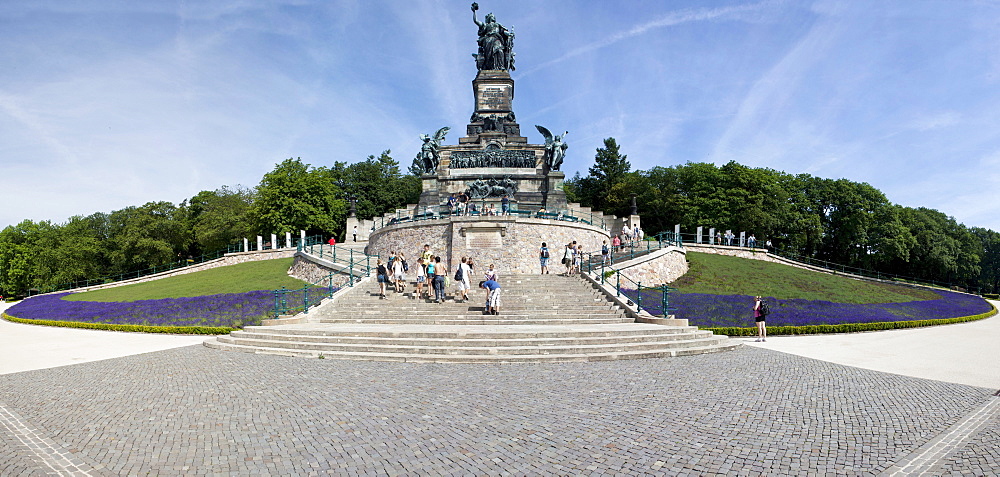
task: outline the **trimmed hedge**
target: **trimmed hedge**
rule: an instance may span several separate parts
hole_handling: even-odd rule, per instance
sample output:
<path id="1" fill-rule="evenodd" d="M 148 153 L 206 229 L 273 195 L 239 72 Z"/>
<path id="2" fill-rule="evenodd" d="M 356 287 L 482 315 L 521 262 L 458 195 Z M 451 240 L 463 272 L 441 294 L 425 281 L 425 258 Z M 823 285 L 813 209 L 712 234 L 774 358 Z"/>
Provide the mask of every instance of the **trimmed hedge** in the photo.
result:
<path id="1" fill-rule="evenodd" d="M 986 299 L 990 299 L 995 300 L 1000 299 L 1000 294 L 983 294 L 982 297 Z"/>
<path id="2" fill-rule="evenodd" d="M 3 313 L 2 318 L 10 322 L 35 325 L 115 331 L 170 334 L 207 335 L 224 335 L 236 330 L 236 328 L 222 327 L 178 326 L 156 326 L 78 322 L 30 319 L 22 319 Z"/>
<path id="3" fill-rule="evenodd" d="M 767 335 L 794 335 L 817 334 L 846 333 L 900 329 L 933 326 L 974 321 L 994 316 L 998 313 L 997 308 L 991 304 L 991 311 L 975 315 L 945 319 L 938 319 L 907 321 L 862 323 L 853 323 L 829 325 L 781 326 L 767 327 Z M 731 336 L 757 336 L 757 327 L 707 327 L 699 329 L 711 331 L 716 334 Z"/>

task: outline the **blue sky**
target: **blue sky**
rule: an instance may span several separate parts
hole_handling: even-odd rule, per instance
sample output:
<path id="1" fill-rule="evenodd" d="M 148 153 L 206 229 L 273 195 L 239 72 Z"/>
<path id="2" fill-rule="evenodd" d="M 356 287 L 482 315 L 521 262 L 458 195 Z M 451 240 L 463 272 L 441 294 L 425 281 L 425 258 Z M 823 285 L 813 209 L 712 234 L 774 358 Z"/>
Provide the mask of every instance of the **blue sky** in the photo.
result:
<path id="1" fill-rule="evenodd" d="M 56 221 L 160 200 L 178 203 L 200 191 L 227 185 L 253 186 L 283 158 L 298 157 L 315 166 L 357 161 L 388 148 L 405 169 L 420 147 L 419 135 L 450 125 L 449 145 L 458 140 L 471 114 L 476 36 L 468 1 L 85 1 L 5 0 L 0 7 L 0 228 L 26 219 Z M 569 132 L 565 171 L 585 173 L 604 137 L 615 137 L 636 170 L 694 162 L 729 162 L 870 183 L 898 204 L 935 208 L 970 226 L 1000 228 L 1000 3 L 989 1 L 571 1 L 482 1 L 479 15 L 494 11 L 499 22 L 516 30 L 515 113 L 531 142 L 543 142 L 533 125 Z"/>

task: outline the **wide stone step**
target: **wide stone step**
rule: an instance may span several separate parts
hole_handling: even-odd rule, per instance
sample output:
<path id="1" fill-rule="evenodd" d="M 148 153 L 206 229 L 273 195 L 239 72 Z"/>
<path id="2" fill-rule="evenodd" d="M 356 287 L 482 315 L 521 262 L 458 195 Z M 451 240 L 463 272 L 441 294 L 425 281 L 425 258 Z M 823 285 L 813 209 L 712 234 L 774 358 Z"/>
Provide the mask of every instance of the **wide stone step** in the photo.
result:
<path id="1" fill-rule="evenodd" d="M 230 336 L 220 336 L 217 341 L 224 344 L 313 351 L 326 352 L 381 353 L 467 355 L 538 355 L 561 354 L 594 354 L 672 349 L 719 345 L 725 338 L 701 338 L 658 341 L 618 342 L 595 344 L 557 343 L 530 344 L 522 346 L 470 346 L 450 345 L 444 342 L 424 345 L 403 345 L 391 342 L 377 344 L 367 343 L 349 343 L 311 342 L 237 338 Z"/>
<path id="2" fill-rule="evenodd" d="M 583 318 L 575 317 L 563 319 L 540 319 L 527 316 L 521 317 L 490 316 L 485 314 L 481 320 L 470 317 L 462 318 L 404 318 L 394 319 L 382 318 L 360 319 L 348 319 L 322 318 L 318 323 L 339 324 L 396 324 L 405 325 L 409 324 L 418 325 L 561 325 L 584 324 L 605 324 L 628 323 L 631 319 L 597 318 Z"/>
<path id="3" fill-rule="evenodd" d="M 668 335 L 698 333 L 709 333 L 694 326 L 667 326 L 636 323 L 575 326 L 496 326 L 492 327 L 472 326 L 406 326 L 332 325 L 311 323 L 304 325 L 250 326 L 236 333 L 250 333 L 272 335 L 336 337 L 383 337 L 425 339 L 447 339 L 451 338 L 474 339 L 542 339 L 619 337 L 653 335 Z"/>
<path id="4" fill-rule="evenodd" d="M 408 314 L 475 313 L 483 313 L 485 305 L 480 303 L 473 305 L 466 303 L 450 304 L 436 304 L 430 303 L 425 305 L 387 306 L 383 307 L 377 306 L 368 307 L 358 306 L 343 307 L 336 310 L 336 315 L 363 315 Z M 539 305 L 516 303 L 511 305 L 502 304 L 500 308 L 506 313 L 518 311 L 551 314 L 564 314 L 576 312 L 593 313 L 608 313 L 614 311 L 619 311 L 609 305 L 580 305 L 573 307 L 568 307 L 556 305 Z"/>
<path id="5" fill-rule="evenodd" d="M 712 344 L 701 346 L 647 350 L 597 352 L 591 353 L 519 354 L 501 354 L 487 355 L 393 353 L 378 352 L 320 351 L 303 349 L 273 348 L 222 343 L 213 338 L 204 343 L 211 348 L 262 354 L 270 354 L 316 358 L 321 357 L 335 359 L 424 363 L 545 363 L 602 361 L 628 359 L 644 359 L 683 356 L 726 351 L 738 348 L 741 344 L 735 341 L 727 340 L 719 344 Z"/>
<path id="6" fill-rule="evenodd" d="M 284 334 L 259 333 L 238 331 L 227 337 L 236 340 L 248 340 L 286 342 L 365 345 L 391 345 L 399 347 L 417 346 L 422 347 L 498 347 L 583 346 L 634 343 L 643 343 L 703 339 L 712 339 L 714 335 L 707 331 L 637 334 L 610 336 L 593 336 L 589 337 L 571 336 L 539 337 L 502 337 L 470 338 L 453 335 L 437 337 L 404 337 L 387 334 L 368 336 L 334 335 Z"/>

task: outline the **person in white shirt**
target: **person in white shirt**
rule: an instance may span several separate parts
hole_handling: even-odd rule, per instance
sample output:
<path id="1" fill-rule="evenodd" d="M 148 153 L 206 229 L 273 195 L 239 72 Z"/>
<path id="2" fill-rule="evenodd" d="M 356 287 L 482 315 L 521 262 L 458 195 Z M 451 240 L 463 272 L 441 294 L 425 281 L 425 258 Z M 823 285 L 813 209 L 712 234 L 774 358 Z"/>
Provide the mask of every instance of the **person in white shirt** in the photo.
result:
<path id="1" fill-rule="evenodd" d="M 457 266 L 461 276 L 461 278 L 456 280 L 463 301 L 468 301 L 468 292 L 471 288 L 470 284 L 471 280 L 470 276 L 472 272 L 468 265 L 468 257 L 461 257 L 461 263 Z"/>

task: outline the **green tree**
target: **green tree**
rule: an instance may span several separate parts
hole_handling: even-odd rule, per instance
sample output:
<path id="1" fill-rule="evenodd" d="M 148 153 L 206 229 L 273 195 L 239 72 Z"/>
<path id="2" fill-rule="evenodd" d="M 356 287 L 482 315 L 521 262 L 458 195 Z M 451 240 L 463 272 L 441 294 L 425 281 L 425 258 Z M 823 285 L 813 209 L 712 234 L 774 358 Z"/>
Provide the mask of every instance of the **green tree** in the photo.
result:
<path id="1" fill-rule="evenodd" d="M 150 202 L 139 207 L 131 206 L 111 213 L 108 218 L 109 228 L 108 242 L 106 245 L 111 273 L 115 274 L 139 271 L 152 267 L 164 266 L 186 257 L 186 253 L 191 242 L 185 218 L 186 211 L 169 202 Z"/>
<path id="2" fill-rule="evenodd" d="M 589 175 L 578 182 L 576 191 L 580 196 L 583 205 L 592 207 L 596 210 L 609 211 L 628 206 L 628 204 L 614 203 L 609 196 L 616 185 L 624 181 L 631 168 L 626 155 L 621 154 L 620 148 L 613 136 L 604 140 L 604 148 L 598 148 L 595 157 L 595 164 L 588 169 Z M 615 197 L 620 201 L 622 197 Z"/>
<path id="3" fill-rule="evenodd" d="M 339 175 L 339 182 L 347 193 L 357 199 L 357 214 L 360 219 L 369 219 L 408 205 L 417 203 L 421 192 L 421 179 L 413 174 L 404 175 L 400 173 L 399 163 L 392 158 L 390 150 L 385 150 L 378 156 L 370 155 L 366 160 L 345 166 L 341 162 L 334 166 L 335 175 Z"/>
<path id="4" fill-rule="evenodd" d="M 304 230 L 309 234 L 342 234 L 346 218 L 346 201 L 343 192 L 337 184 L 335 174 L 325 167 L 314 168 L 298 159 L 290 158 L 275 166 L 274 170 L 264 175 L 256 190 L 255 199 L 248 213 L 248 221 L 252 233 L 265 235 Z"/>
<path id="5" fill-rule="evenodd" d="M 199 255 L 224 249 L 229 245 L 236 243 L 250 235 L 250 227 L 247 216 L 253 202 L 253 192 L 247 189 L 223 187 L 212 191 L 202 191 L 190 199 L 187 206 L 191 232 L 196 246 L 192 254 Z"/>
<path id="6" fill-rule="evenodd" d="M 15 226 L 9 226 L 0 231 L 0 290 L 5 296 L 24 295 L 35 283 L 35 262 L 41 249 L 37 246 L 39 225 L 30 220 L 25 220 Z"/>

